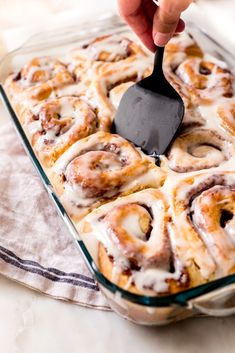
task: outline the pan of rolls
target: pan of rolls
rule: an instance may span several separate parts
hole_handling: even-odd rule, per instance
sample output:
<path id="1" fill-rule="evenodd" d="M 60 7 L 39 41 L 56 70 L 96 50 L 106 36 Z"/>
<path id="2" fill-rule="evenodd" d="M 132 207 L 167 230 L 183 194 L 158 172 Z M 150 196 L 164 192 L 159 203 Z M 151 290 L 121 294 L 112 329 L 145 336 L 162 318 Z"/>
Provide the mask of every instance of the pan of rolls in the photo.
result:
<path id="1" fill-rule="evenodd" d="M 122 96 L 131 85 L 151 73 L 153 58 L 128 32 L 126 27 L 117 24 L 109 31 L 104 31 L 101 21 L 99 32 L 72 43 L 69 49 L 61 47 L 61 54 L 39 56 L 34 46 L 29 59 L 12 71 L 8 70 L 1 88 L 1 92 L 22 137 L 30 147 L 31 156 L 41 168 L 41 176 L 47 178 L 51 193 L 71 223 L 78 241 L 93 273 L 112 308 L 128 319 L 144 324 L 162 324 L 181 319 L 195 314 L 195 302 L 205 296 L 208 310 L 201 304 L 201 312 L 220 315 L 226 303 L 226 314 L 234 313 L 235 253 L 235 78 L 232 65 L 226 60 L 219 46 L 213 42 L 208 46 L 203 46 L 192 28 L 180 35 L 175 35 L 166 47 L 164 61 L 164 71 L 167 78 L 184 100 L 185 114 L 180 132 L 165 154 L 156 158 L 147 155 L 129 141 L 112 132 L 112 121 Z M 221 291 L 227 292 L 221 301 Z M 23 48 L 11 55 L 19 55 Z"/>

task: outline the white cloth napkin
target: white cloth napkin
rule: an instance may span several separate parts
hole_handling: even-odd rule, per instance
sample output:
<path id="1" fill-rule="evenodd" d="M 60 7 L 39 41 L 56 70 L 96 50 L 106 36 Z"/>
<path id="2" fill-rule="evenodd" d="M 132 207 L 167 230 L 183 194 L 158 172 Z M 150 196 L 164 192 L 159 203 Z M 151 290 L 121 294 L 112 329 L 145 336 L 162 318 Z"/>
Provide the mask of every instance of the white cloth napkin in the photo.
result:
<path id="1" fill-rule="evenodd" d="M 55 207 L 44 188 L 41 181 L 24 150 L 11 124 L 8 124 L 0 128 L 0 273 L 10 278 L 34 289 L 59 299 L 68 300 L 81 305 L 94 308 L 108 310 L 109 306 L 91 276 L 75 243 L 56 211 Z"/>

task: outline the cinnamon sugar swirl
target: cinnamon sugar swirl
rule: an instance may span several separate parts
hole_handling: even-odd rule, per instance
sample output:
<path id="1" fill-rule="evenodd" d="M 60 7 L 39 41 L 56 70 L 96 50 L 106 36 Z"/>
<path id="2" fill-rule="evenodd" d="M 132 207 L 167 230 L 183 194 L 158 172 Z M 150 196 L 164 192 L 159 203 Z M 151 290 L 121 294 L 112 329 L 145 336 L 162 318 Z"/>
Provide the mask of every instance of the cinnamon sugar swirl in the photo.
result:
<path id="1" fill-rule="evenodd" d="M 36 152 L 43 164 L 48 167 L 52 166 L 61 154 L 77 141 L 101 129 L 105 129 L 105 122 L 98 118 L 95 111 L 87 103 L 80 99 L 75 97 L 62 97 L 35 106 L 26 110 L 21 117 L 22 123 Z"/>
<path id="2" fill-rule="evenodd" d="M 198 58 L 189 58 L 182 62 L 177 68 L 175 72 L 178 78 L 182 81 L 181 85 L 186 85 L 186 89 L 189 90 L 190 98 L 191 102 L 195 105 L 202 104 L 211 104 L 217 99 L 221 97 L 232 97 L 234 92 L 233 91 L 233 85 L 232 87 L 233 78 L 231 73 L 228 68 L 224 67 L 224 63 L 220 64 L 220 63 Z"/>
<path id="3" fill-rule="evenodd" d="M 95 207 L 117 196 L 126 194 L 149 187 L 158 187 L 164 182 L 164 172 L 154 165 L 154 160 L 146 156 L 140 151 L 134 148 L 132 144 L 117 135 L 101 132 L 97 133 L 77 142 L 66 151 L 58 160 L 52 170 L 50 177 L 57 191 L 70 215 L 75 221 Z"/>

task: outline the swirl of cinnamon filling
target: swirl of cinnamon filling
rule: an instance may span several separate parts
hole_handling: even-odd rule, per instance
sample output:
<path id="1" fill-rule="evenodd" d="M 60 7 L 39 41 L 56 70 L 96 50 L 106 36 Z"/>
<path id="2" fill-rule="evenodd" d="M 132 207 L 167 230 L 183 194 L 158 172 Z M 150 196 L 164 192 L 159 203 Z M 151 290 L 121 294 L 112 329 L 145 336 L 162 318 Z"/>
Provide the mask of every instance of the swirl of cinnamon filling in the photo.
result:
<path id="1" fill-rule="evenodd" d="M 191 100 L 194 105 L 201 104 L 211 104 L 217 99 L 221 97 L 232 97 L 233 93 L 232 80 L 232 76 L 229 70 L 221 66 L 215 62 L 207 61 L 203 59 L 197 58 L 188 58 L 181 63 L 176 70 L 175 74 L 181 81 L 181 87 L 183 83 L 189 91 Z"/>
<path id="2" fill-rule="evenodd" d="M 173 208 L 174 215 L 173 219 L 177 227 L 174 235 L 176 239 L 181 245 L 181 255 L 184 256 L 186 262 L 191 264 L 195 271 L 199 271 L 203 279 L 209 280 L 233 273 L 235 270 L 235 173 L 231 172 L 224 173 L 203 174 L 183 180 L 175 189 L 174 193 Z"/>
<path id="3" fill-rule="evenodd" d="M 34 58 L 27 64 L 16 74 L 11 75 L 6 81 L 5 86 L 14 99 L 16 94 L 20 100 L 25 99 L 32 100 L 41 101 L 48 98 L 51 94 L 53 90 L 58 89 L 69 84 L 74 83 L 74 79 L 68 71 L 66 66 L 59 61 L 49 57 L 43 57 L 39 58 Z"/>
<path id="4" fill-rule="evenodd" d="M 221 127 L 222 127 L 228 132 L 234 136 L 235 136 L 235 101 L 234 99 L 232 100 L 228 100 L 224 101 L 224 104 L 219 105 L 217 109 L 217 116 Z"/>
<path id="5" fill-rule="evenodd" d="M 64 97 L 52 100 L 33 107 L 24 112 L 22 116 L 23 124 L 34 147 L 41 161 L 47 166 L 51 166 L 57 160 L 59 156 L 75 142 L 93 133 L 99 129 L 101 124 L 93 109 L 84 101 L 75 97 Z"/>
<path id="6" fill-rule="evenodd" d="M 60 194 L 63 195 L 63 201 L 69 211 L 75 218 L 82 216 L 82 209 L 88 207 L 95 207 L 96 203 L 102 202 L 120 194 L 127 193 L 144 188 L 154 186 L 159 186 L 164 178 L 162 173 L 159 168 L 155 166 L 152 159 L 146 156 L 127 141 L 117 135 L 101 132 L 96 133 L 76 143 L 67 150 L 56 163 L 53 172 L 52 178 L 55 182 L 55 186 Z"/>
<path id="7" fill-rule="evenodd" d="M 194 129 L 196 130 L 185 132 L 176 139 L 171 148 L 168 155 L 169 167 L 176 172 L 182 173 L 217 167 L 231 158 L 234 153 L 234 144 L 230 141 L 221 136 L 215 131 L 203 129 Z"/>
<path id="8" fill-rule="evenodd" d="M 98 264 L 103 274 L 108 278 L 124 288 L 137 293 L 149 292 L 149 294 L 164 293 L 173 293 L 188 287 L 189 281 L 186 270 L 178 258 L 170 239 L 167 227 L 168 222 L 167 207 L 163 194 L 158 190 L 149 189 L 144 191 L 122 198 L 101 207 L 85 218 L 78 226 L 79 233 L 83 236 L 85 241 L 89 237 L 95 236 L 99 240 L 98 253 Z"/>

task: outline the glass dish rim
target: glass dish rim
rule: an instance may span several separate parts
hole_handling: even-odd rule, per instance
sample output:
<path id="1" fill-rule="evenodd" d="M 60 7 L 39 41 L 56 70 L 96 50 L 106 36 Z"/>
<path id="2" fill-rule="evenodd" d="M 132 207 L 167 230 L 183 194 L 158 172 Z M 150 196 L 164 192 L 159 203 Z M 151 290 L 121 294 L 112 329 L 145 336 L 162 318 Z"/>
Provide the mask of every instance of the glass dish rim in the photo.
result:
<path id="1" fill-rule="evenodd" d="M 2 84 L 0 84 L 0 94 L 12 120 L 15 128 L 25 148 L 45 187 L 55 204 L 59 213 L 62 217 L 68 228 L 70 234 L 74 237 L 82 255 L 96 281 L 106 289 L 115 294 L 120 294 L 122 298 L 139 305 L 151 307 L 167 307 L 174 304 L 183 307 L 187 307 L 189 300 L 199 298 L 204 295 L 226 287 L 235 283 L 235 274 L 229 275 L 177 293 L 168 295 L 154 296 L 139 295 L 130 292 L 118 286 L 110 281 L 100 272 L 88 250 L 84 243 L 81 239 L 73 223 L 57 196 L 44 170 L 36 156 L 35 152 L 30 144 L 14 110 L 7 96 L 7 94 Z M 32 36 L 23 44 L 18 48 L 5 55 L 0 62 L 0 68 L 8 58 L 20 54 L 25 54 L 21 52 L 26 50 L 26 53 L 32 51 L 37 50 L 39 43 L 31 45 L 31 41 L 49 33 L 50 31 L 44 31 Z M 113 27 L 101 29 L 98 33 L 110 31 L 114 31 L 118 29 L 128 29 L 128 27 L 120 20 L 118 16 L 111 16 L 104 19 L 98 19 L 95 24 L 97 26 L 106 22 Z M 235 57 L 226 49 L 219 44 L 204 31 L 190 21 L 189 26 L 193 26 L 223 51 L 227 53 L 235 61 Z M 73 28 L 80 29 L 84 31 L 90 29 L 89 22 L 84 22 L 79 25 L 66 27 L 68 32 Z M 84 37 L 77 35 L 73 37 L 74 40 L 81 41 L 93 36 L 97 32 L 93 31 Z M 60 45 L 64 45 L 62 39 L 59 39 Z M 51 31 L 56 37 L 60 34 Z M 116 23 L 113 24 L 114 19 Z"/>

